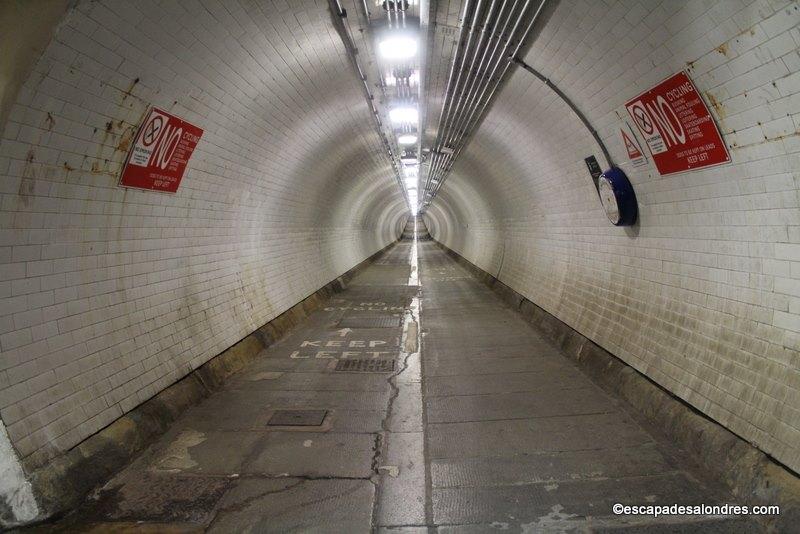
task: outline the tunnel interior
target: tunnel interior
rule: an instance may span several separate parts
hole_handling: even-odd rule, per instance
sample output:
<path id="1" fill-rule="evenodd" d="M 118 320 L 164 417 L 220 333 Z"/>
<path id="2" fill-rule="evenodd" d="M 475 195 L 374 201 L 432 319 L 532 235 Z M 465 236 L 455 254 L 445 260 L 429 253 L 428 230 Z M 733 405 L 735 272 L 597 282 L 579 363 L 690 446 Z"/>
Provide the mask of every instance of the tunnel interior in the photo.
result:
<path id="1" fill-rule="evenodd" d="M 789 532 L 800 518 L 800 9 L 798 0 L 96 0 L 4 0 L 0 10 L 0 528 L 65 532 L 141 528 L 220 532 L 481 532 L 499 529 L 521 532 Z M 635 512 L 634 506 L 748 506 L 750 511 Z"/>

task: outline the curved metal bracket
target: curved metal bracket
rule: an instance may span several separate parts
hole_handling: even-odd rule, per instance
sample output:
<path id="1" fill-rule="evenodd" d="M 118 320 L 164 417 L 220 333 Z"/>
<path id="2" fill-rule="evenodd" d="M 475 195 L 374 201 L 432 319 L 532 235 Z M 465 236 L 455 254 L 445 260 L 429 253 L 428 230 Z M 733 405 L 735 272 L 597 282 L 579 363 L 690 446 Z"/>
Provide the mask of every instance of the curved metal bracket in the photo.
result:
<path id="1" fill-rule="evenodd" d="M 532 74 L 545 84 L 565 102 L 581 121 L 593 137 L 599 146 L 610 168 L 615 166 L 608 150 L 595 129 L 591 125 L 586 117 L 576 105 L 548 78 L 516 56 L 508 58 L 510 61 L 522 67 L 523 69 Z"/>

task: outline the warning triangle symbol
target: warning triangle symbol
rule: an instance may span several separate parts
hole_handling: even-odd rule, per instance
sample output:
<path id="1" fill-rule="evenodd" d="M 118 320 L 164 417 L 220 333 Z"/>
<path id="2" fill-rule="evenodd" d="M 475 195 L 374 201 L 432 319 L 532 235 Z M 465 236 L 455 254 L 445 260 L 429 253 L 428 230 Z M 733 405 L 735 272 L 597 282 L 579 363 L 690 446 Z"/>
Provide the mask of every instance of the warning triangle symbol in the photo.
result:
<path id="1" fill-rule="evenodd" d="M 636 159 L 644 157 L 638 148 L 636 145 L 624 131 L 620 130 L 624 142 L 626 147 L 629 159 L 633 160 Z"/>

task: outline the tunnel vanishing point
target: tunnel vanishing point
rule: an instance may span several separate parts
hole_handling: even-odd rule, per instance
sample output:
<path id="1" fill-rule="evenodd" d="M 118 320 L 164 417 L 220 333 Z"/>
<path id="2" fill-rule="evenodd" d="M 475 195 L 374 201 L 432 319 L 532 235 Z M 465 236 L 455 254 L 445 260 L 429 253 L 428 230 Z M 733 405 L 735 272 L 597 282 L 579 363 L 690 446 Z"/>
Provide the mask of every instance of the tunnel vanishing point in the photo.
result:
<path id="1" fill-rule="evenodd" d="M 800 533 L 800 2 L 796 0 L 0 0 L 0 531 L 27 533 L 484 533 Z"/>

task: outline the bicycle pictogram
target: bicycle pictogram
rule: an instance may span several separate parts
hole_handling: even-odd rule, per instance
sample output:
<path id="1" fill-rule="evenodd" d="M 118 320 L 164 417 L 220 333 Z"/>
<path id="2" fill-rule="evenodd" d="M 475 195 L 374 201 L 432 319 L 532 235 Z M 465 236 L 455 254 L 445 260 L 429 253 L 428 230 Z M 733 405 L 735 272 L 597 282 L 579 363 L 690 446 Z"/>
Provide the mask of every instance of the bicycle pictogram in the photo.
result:
<path id="1" fill-rule="evenodd" d="M 640 102 L 638 102 L 631 106 L 631 112 L 638 125 L 646 135 L 651 135 L 655 132 L 652 120 L 649 115 Z"/>
<path id="2" fill-rule="evenodd" d="M 157 115 L 150 120 L 143 130 L 142 141 L 145 145 L 149 147 L 157 141 L 163 125 L 163 117 Z"/>

